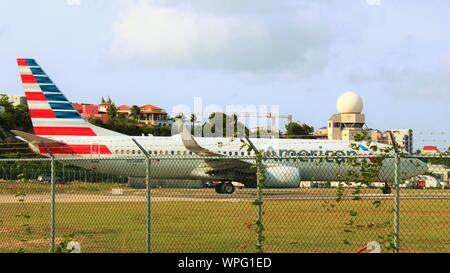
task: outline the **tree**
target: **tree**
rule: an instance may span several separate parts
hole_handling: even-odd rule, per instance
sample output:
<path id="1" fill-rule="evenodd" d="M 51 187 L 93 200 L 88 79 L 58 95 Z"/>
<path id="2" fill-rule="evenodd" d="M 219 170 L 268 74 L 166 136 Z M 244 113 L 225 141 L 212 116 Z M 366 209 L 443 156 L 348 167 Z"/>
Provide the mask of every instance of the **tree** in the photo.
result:
<path id="1" fill-rule="evenodd" d="M 214 137 L 244 137 L 245 135 L 249 136 L 249 129 L 245 125 L 238 121 L 238 117 L 235 113 L 231 116 L 225 114 L 221 112 L 213 112 L 209 117 L 208 121 L 203 126 L 203 132 L 209 133 Z M 226 130 L 229 129 L 232 128 L 231 133 Z"/>
<path id="2" fill-rule="evenodd" d="M 116 119 L 118 112 L 117 108 L 113 103 L 109 108 L 108 106 L 107 113 L 108 115 L 111 120 L 112 120 Z"/>
<path id="3" fill-rule="evenodd" d="M 292 122 L 291 122 L 285 126 L 287 131 L 288 137 L 295 138 L 299 138 L 308 139 L 312 138 L 312 134 L 314 131 L 314 127 L 308 125 L 304 123 Z"/>
<path id="4" fill-rule="evenodd" d="M 5 108 L 5 113 L 9 113 L 13 112 L 14 108 L 13 104 L 10 101 L 7 95 L 1 95 L 0 98 L 0 106 L 6 107 Z"/>
<path id="5" fill-rule="evenodd" d="M 97 117 L 93 117 L 95 118 L 88 118 L 87 121 L 92 124 L 100 127 L 103 127 L 103 123 L 101 119 Z"/>
<path id="6" fill-rule="evenodd" d="M 130 110 L 130 117 L 137 121 L 138 120 L 139 120 L 141 114 L 141 110 L 139 106 L 135 105 L 133 105 Z"/>
<path id="7" fill-rule="evenodd" d="M 31 132 L 32 130 L 32 126 L 31 119 L 29 111 L 28 106 L 23 104 L 18 104 L 14 109 L 14 114 L 15 128 L 25 131 Z"/>
<path id="8" fill-rule="evenodd" d="M 112 101 L 110 97 L 108 95 L 107 103 L 112 104 Z"/>
<path id="9" fill-rule="evenodd" d="M 191 114 L 190 119 L 191 125 L 192 123 L 191 130 L 191 134 L 194 135 L 195 123 L 197 119 L 196 115 L 195 114 Z"/>
<path id="10" fill-rule="evenodd" d="M 102 95 L 101 102 L 102 104 L 105 103 L 105 100 L 103 96 Z"/>
<path id="11" fill-rule="evenodd" d="M 148 127 L 144 126 L 142 127 L 137 125 L 135 121 L 126 118 L 118 117 L 119 118 L 111 119 L 105 123 L 102 122 L 101 119 L 97 118 L 88 119 L 88 123 L 89 122 L 97 126 L 128 135 L 139 136 L 143 134 L 147 135 L 150 134 L 154 136 L 171 136 L 171 127 L 169 126 Z"/>
<path id="12" fill-rule="evenodd" d="M 7 96 L 3 95 L 0 98 L 0 106 L 3 106 L 5 108 L 5 112 L 0 115 L 0 126 L 5 130 L 15 130 L 15 129 L 28 132 L 32 132 L 31 120 L 27 105 L 20 104 L 14 107 Z"/>

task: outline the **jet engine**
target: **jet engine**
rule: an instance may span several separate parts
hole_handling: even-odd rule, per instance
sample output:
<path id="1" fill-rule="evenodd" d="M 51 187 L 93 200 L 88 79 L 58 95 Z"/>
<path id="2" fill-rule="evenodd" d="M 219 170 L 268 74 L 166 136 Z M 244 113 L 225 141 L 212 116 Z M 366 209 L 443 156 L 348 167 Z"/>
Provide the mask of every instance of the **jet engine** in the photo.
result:
<path id="1" fill-rule="evenodd" d="M 265 173 L 266 177 L 265 186 L 268 188 L 294 188 L 299 187 L 301 180 L 300 170 L 294 167 L 280 166 L 273 166 L 265 168 Z"/>

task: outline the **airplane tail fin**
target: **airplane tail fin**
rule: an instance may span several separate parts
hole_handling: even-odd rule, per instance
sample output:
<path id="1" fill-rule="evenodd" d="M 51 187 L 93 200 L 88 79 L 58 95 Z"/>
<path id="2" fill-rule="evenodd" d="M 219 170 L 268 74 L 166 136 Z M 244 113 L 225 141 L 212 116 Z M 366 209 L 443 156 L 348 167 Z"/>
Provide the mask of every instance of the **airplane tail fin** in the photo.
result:
<path id="1" fill-rule="evenodd" d="M 122 134 L 95 126 L 84 120 L 68 99 L 63 94 L 34 59 L 19 58 L 17 61 L 22 82 L 32 122 L 35 135 L 51 137 L 60 136 L 105 136 L 122 135 Z"/>

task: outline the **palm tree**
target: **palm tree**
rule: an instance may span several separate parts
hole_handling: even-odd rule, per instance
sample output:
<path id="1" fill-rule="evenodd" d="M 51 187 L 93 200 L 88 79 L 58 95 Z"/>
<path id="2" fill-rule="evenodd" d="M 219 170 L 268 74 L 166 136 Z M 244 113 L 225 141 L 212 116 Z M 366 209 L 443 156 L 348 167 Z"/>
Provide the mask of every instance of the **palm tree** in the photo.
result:
<path id="1" fill-rule="evenodd" d="M 118 112 L 117 107 L 113 104 L 107 109 L 107 113 L 110 119 L 115 119 L 117 116 Z"/>
<path id="2" fill-rule="evenodd" d="M 138 121 L 140 117 L 141 111 L 140 107 L 136 105 L 133 105 L 130 110 L 130 118 L 131 116 L 134 120 Z"/>
<path id="3" fill-rule="evenodd" d="M 191 130 L 191 134 L 194 135 L 195 123 L 197 119 L 196 115 L 195 114 L 191 114 L 190 119 L 191 124 L 192 122 Z"/>

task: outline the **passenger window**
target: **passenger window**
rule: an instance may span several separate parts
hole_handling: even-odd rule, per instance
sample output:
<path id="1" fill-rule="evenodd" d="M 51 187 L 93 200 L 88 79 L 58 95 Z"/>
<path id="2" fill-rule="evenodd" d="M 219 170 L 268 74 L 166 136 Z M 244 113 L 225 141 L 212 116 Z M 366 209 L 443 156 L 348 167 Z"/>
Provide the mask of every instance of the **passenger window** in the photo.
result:
<path id="1" fill-rule="evenodd" d="M 229 155 L 232 156 L 232 152 L 230 150 Z"/>
<path id="2" fill-rule="evenodd" d="M 152 153 L 151 149 L 150 151 L 149 149 L 148 154 L 151 155 Z"/>
<path id="3" fill-rule="evenodd" d="M 135 150 L 132 150 L 132 154 L 135 154 Z"/>
<path id="4" fill-rule="evenodd" d="M 171 151 L 171 155 L 174 155 L 176 153 L 173 151 Z"/>
<path id="5" fill-rule="evenodd" d="M 129 154 L 130 151 L 128 150 L 126 150 L 126 154 Z"/>
<path id="6" fill-rule="evenodd" d="M 141 150 L 138 150 L 137 153 L 140 154 L 141 154 Z"/>

